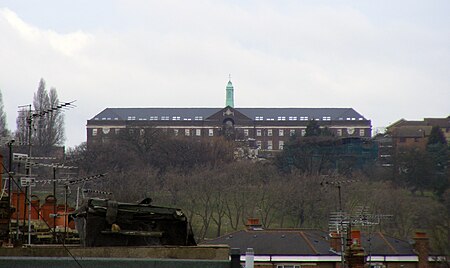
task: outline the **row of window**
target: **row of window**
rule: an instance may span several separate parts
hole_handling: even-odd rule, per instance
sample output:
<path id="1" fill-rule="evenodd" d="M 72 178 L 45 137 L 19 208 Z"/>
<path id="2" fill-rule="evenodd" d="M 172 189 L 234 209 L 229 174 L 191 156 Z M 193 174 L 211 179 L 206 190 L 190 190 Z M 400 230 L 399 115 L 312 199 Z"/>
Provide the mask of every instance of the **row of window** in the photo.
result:
<path id="1" fill-rule="evenodd" d="M 202 136 L 201 129 L 194 129 L 195 136 Z M 191 129 L 184 129 L 184 135 L 187 136 L 191 136 Z M 212 137 L 213 135 L 214 137 L 214 129 L 208 129 L 208 136 Z M 174 129 L 174 135 L 177 136 L 180 134 L 180 133 L 179 129 Z"/>
<path id="2" fill-rule="evenodd" d="M 256 116 L 255 119 L 257 121 L 264 121 L 262 120 L 271 121 L 287 121 L 285 120 L 294 121 L 299 121 L 297 120 L 303 121 L 314 120 L 331 121 L 331 116 L 323 116 L 320 118 L 311 118 L 307 116 L 285 116 L 269 117 L 265 118 L 262 116 Z M 144 121 L 148 120 L 151 121 L 160 120 L 165 121 L 169 120 L 178 121 L 182 120 L 185 121 L 192 121 L 191 117 L 171 116 L 149 116 L 149 118 L 142 117 L 142 118 L 134 116 L 128 116 L 127 119 L 129 121 L 135 121 L 133 120 Z M 346 117 L 348 118 L 340 118 L 337 120 L 345 120 L 349 121 L 360 120 L 365 120 L 363 118 Z M 103 120 L 119 120 L 119 118 L 104 117 L 100 119 Z M 203 120 L 203 116 L 194 116 L 193 120 L 200 121 L 198 120 Z M 100 120 L 99 118 L 95 118 L 94 120 Z"/>
<path id="3" fill-rule="evenodd" d="M 154 121 L 159 120 L 166 121 L 170 120 L 177 121 L 183 120 L 184 121 L 192 121 L 192 118 L 188 118 L 177 116 L 149 116 L 149 118 L 138 118 L 135 116 L 128 116 L 127 119 L 128 121 L 132 121 L 136 120 L 141 121 Z M 114 118 L 108 117 L 104 117 L 100 120 L 118 120 L 120 119 L 116 117 Z M 194 119 L 195 121 L 203 120 L 203 116 L 195 116 Z M 99 118 L 94 118 L 94 120 L 99 120 L 101 119 Z"/>
<path id="4" fill-rule="evenodd" d="M 270 136 L 268 137 L 274 136 L 274 131 L 271 129 L 256 129 L 256 137 L 266 136 Z M 355 128 L 346 128 L 345 130 L 349 135 L 353 135 L 355 132 Z M 282 137 L 285 136 L 285 129 L 278 129 L 278 136 Z M 191 136 L 191 129 L 184 129 L 184 136 Z M 336 129 L 336 136 L 343 136 L 343 130 L 343 129 Z M 202 136 L 202 132 L 201 129 L 195 129 L 195 136 Z M 359 129 L 359 136 L 364 137 L 365 135 L 365 129 Z M 289 135 L 292 136 L 296 134 L 296 129 L 289 129 Z M 102 128 L 103 134 L 109 134 L 110 130 L 109 128 Z M 208 129 L 208 136 L 214 136 L 214 129 Z M 249 129 L 243 129 L 244 136 L 248 137 L 250 133 L 249 134 Z M 98 130 L 93 128 L 92 132 L 92 136 L 96 136 Z M 306 133 L 306 130 L 301 128 L 300 133 L 303 137 Z M 174 135 L 177 136 L 179 135 L 179 130 L 174 128 Z M 115 134 L 119 133 L 120 129 L 115 129 Z M 262 133 L 265 132 L 265 135 Z"/>
<path id="5" fill-rule="evenodd" d="M 307 116 L 287 116 L 289 117 L 284 116 L 270 117 L 265 118 L 262 116 L 256 116 L 254 121 L 264 121 L 262 120 L 271 121 L 275 121 L 275 119 L 278 121 L 286 121 L 286 119 L 290 121 L 298 121 L 296 120 L 305 121 L 313 120 L 320 121 L 318 120 L 327 121 L 331 121 L 331 116 L 323 116 L 320 118 L 311 118 Z M 359 120 L 363 120 L 365 119 L 361 117 L 359 118 L 349 117 L 345 118 L 341 117 L 337 120 L 345 120 L 350 121 Z"/>
<path id="6" fill-rule="evenodd" d="M 257 129 L 256 132 L 256 136 L 262 136 L 263 129 Z M 279 129 L 278 132 L 278 136 L 284 136 L 285 131 L 283 130 L 285 129 Z M 273 130 L 271 129 L 267 129 L 267 136 L 273 136 Z M 291 136 L 295 135 L 295 131 L 296 130 L 292 129 L 290 131 L 290 136 Z M 245 129 L 244 131 L 244 135 L 247 136 L 248 136 L 248 129 Z M 302 130 L 302 134 L 303 136 L 305 131 L 303 128 Z"/>
<path id="7" fill-rule="evenodd" d="M 192 118 L 188 117 L 174 116 L 160 116 L 162 117 L 155 116 L 151 116 L 147 119 L 148 118 L 138 118 L 138 120 L 143 121 L 149 120 L 150 121 L 154 121 L 159 120 L 166 121 L 170 120 L 175 121 L 181 121 L 179 120 L 188 121 L 192 121 Z M 203 120 L 203 116 L 195 116 L 194 119 L 195 121 Z M 127 120 L 136 120 L 136 117 L 134 116 L 129 116 L 128 115 Z M 105 120 L 104 118 L 103 120 Z"/>
<path id="8" fill-rule="evenodd" d="M 263 143 L 263 142 L 258 140 L 257 142 L 256 140 L 256 145 L 258 148 L 259 149 L 274 150 L 273 143 L 273 141 L 271 140 L 269 140 Z M 284 146 L 284 141 L 280 140 L 279 142 L 278 140 L 278 150 L 283 150 Z"/>
<path id="9" fill-rule="evenodd" d="M 355 128 L 346 128 L 344 131 L 345 131 L 350 135 L 354 135 L 355 133 Z M 339 136 L 343 136 L 343 131 L 343 129 L 338 128 L 340 129 L 336 129 L 336 135 Z M 273 136 L 273 134 L 274 134 L 272 129 L 266 129 L 266 136 Z M 256 132 L 256 136 L 263 136 L 263 129 L 257 129 Z M 283 129 L 279 129 L 278 132 L 278 136 L 285 136 L 285 130 Z M 364 137 L 365 135 L 365 129 L 359 129 L 359 136 Z M 296 130 L 294 129 L 290 129 L 289 131 L 289 135 L 292 136 L 296 134 Z M 301 129 L 301 133 L 300 133 L 303 137 L 306 133 L 306 129 Z M 244 135 L 248 137 L 248 129 L 244 129 Z"/>

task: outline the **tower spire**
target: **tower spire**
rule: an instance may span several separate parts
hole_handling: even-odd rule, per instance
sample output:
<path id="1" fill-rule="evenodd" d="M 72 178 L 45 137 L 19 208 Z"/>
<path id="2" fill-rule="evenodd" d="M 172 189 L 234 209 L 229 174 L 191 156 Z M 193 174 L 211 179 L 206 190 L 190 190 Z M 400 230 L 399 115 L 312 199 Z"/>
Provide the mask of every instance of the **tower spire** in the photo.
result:
<path id="1" fill-rule="evenodd" d="M 229 80 L 226 87 L 226 106 L 234 107 L 234 88 L 231 81 L 231 74 L 229 74 Z"/>

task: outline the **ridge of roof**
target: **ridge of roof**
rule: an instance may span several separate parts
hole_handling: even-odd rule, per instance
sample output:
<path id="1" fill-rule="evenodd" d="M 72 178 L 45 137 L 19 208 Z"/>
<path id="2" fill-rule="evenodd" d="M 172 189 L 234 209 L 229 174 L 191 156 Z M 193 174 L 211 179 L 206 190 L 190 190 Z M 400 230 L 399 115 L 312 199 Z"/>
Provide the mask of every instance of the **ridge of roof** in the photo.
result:
<path id="1" fill-rule="evenodd" d="M 388 246 L 391 251 L 395 254 L 398 254 L 398 252 L 395 248 L 386 238 L 383 233 L 379 232 L 377 232 L 382 239 Z"/>
<path id="2" fill-rule="evenodd" d="M 314 254 L 318 254 L 319 253 L 312 243 L 311 242 L 306 236 L 303 231 L 300 231 L 299 234 L 303 239 L 306 243 L 311 249 L 314 253 Z"/>

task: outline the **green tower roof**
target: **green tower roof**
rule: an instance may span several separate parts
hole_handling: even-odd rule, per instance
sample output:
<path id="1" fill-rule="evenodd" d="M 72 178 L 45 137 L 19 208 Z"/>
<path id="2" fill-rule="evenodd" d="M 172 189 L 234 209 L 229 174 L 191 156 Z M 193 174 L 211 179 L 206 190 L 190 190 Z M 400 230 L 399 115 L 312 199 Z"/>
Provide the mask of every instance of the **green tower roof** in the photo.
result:
<path id="1" fill-rule="evenodd" d="M 234 88 L 232 84 L 231 80 L 229 80 L 226 87 L 226 106 L 234 107 Z"/>

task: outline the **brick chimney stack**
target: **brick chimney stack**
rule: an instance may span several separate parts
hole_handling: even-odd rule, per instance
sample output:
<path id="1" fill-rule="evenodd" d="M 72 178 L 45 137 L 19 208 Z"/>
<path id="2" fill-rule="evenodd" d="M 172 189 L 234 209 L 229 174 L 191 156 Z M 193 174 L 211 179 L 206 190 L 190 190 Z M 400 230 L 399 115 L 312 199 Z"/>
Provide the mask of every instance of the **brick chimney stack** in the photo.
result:
<path id="1" fill-rule="evenodd" d="M 341 252 L 341 237 L 339 233 L 335 232 L 332 232 L 328 235 L 330 235 L 330 248 L 336 252 Z"/>
<path id="2" fill-rule="evenodd" d="M 258 218 L 248 218 L 245 226 L 246 226 L 248 230 L 262 230 L 262 224 L 260 224 L 260 222 Z"/>
<path id="3" fill-rule="evenodd" d="M 347 264 L 349 268 L 364 268 L 365 264 L 365 253 L 364 249 L 361 244 L 361 232 L 358 230 L 351 230 L 351 231 L 348 235 L 347 241 L 347 245 L 346 254 Z"/>
<path id="4" fill-rule="evenodd" d="M 413 238 L 415 242 L 414 246 L 414 250 L 418 256 L 419 263 L 418 261 L 418 268 L 426 268 L 428 267 L 429 247 L 429 239 L 425 232 L 416 232 L 414 238 Z"/>

